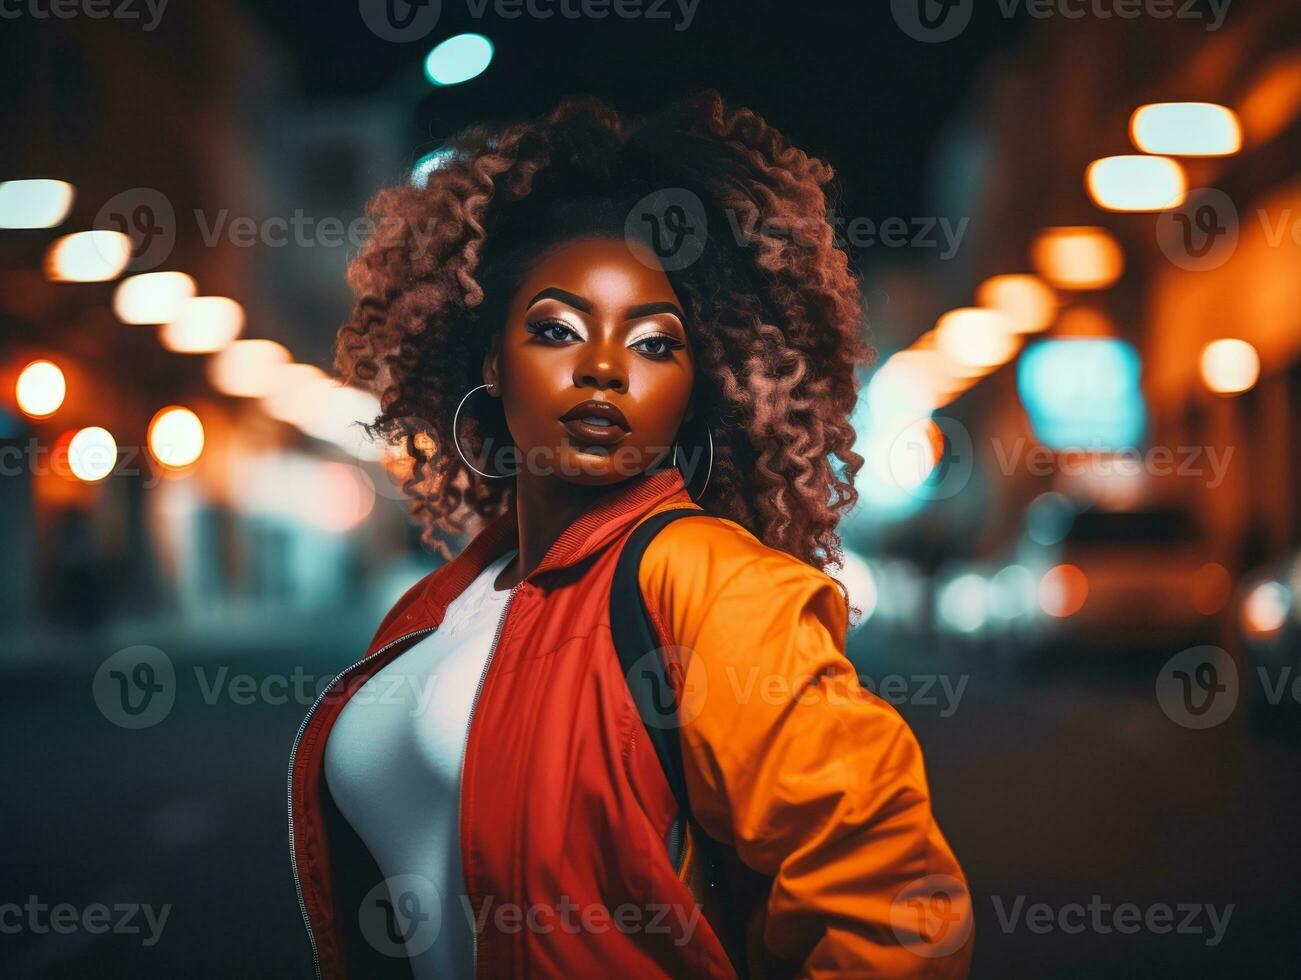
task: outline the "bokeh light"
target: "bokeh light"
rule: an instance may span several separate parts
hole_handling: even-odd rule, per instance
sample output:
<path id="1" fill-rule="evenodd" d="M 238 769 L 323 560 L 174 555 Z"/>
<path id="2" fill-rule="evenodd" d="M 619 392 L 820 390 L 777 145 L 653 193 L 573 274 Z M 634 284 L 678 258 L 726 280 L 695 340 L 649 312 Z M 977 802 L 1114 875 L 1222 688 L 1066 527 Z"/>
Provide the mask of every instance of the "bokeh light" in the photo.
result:
<path id="1" fill-rule="evenodd" d="M 1027 535 L 1037 544 L 1047 547 L 1060 543 L 1070 531 L 1076 515 L 1076 508 L 1070 499 L 1058 492 L 1049 492 L 1038 495 L 1027 509 L 1026 520 Z"/>
<path id="2" fill-rule="evenodd" d="M 935 470 L 944 455 L 945 437 L 938 425 L 932 418 L 926 416 L 907 423 L 895 432 L 884 460 L 886 472 L 881 476 L 906 492 L 912 492 L 923 486 Z M 875 456 L 870 462 L 875 470 L 881 464 Z"/>
<path id="3" fill-rule="evenodd" d="M 1047 446 L 1060 449 L 1114 450 L 1132 448 L 1139 443 L 1146 429 L 1146 406 L 1141 387 L 1141 362 L 1135 347 L 1121 340 L 1081 338 L 1043 341 L 1028 349 L 1017 364 L 1017 389 L 1036 436 Z"/>
<path id="4" fill-rule="evenodd" d="M 988 370 L 1007 362 L 1019 350 L 1020 340 L 1009 317 L 996 310 L 968 307 L 950 311 L 941 317 L 935 326 L 935 341 L 938 350 L 958 364 L 975 369 Z"/>
<path id="5" fill-rule="evenodd" d="M 472 32 L 455 36 L 440 43 L 427 56 L 424 68 L 426 76 L 431 83 L 440 86 L 454 85 L 470 80 L 485 71 L 493 57 L 493 45 L 486 37 Z"/>
<path id="6" fill-rule="evenodd" d="M 961 633 L 972 633 L 982 628 L 987 621 L 989 604 L 989 582 L 977 573 L 967 573 L 958 576 L 943 585 L 938 593 L 937 604 L 937 616 L 942 626 Z"/>
<path id="7" fill-rule="evenodd" d="M 129 324 L 164 324 L 174 321 L 179 317 L 186 302 L 196 296 L 197 286 L 194 279 L 185 273 L 170 271 L 141 274 L 129 277 L 121 282 L 115 292 L 113 303 L 114 312 L 120 321 Z"/>
<path id="8" fill-rule="evenodd" d="M 284 346 L 271 340 L 261 339 L 245 339 L 236 341 L 210 358 L 207 365 L 208 378 L 217 390 L 230 396 L 250 398 L 267 396 L 273 390 L 279 370 L 291 362 L 291 354 Z"/>
<path id="9" fill-rule="evenodd" d="M 332 379 L 323 378 L 301 389 L 307 409 L 295 422 L 307 435 L 332 443 L 360 459 L 379 461 L 384 457 L 383 442 L 371 438 L 361 426 L 372 423 L 381 412 L 379 399 L 375 395 L 354 387 L 341 385 Z"/>
<path id="10" fill-rule="evenodd" d="M 1086 172 L 1086 184 L 1091 197 L 1098 206 L 1107 210 L 1121 212 L 1150 212 L 1180 207 L 1186 199 L 1188 187 L 1184 170 L 1178 162 L 1167 157 L 1138 155 L 1120 155 L 1101 159 L 1091 163 Z"/>
<path id="11" fill-rule="evenodd" d="M 233 299 L 219 296 L 200 296 L 185 301 L 176 319 L 162 326 L 159 333 L 160 342 L 169 350 L 180 353 L 212 353 L 220 351 L 233 342 L 243 330 L 245 316 L 242 306 Z"/>
<path id="12" fill-rule="evenodd" d="M 1242 128 L 1235 113 L 1225 106 L 1207 102 L 1173 102 L 1145 105 L 1136 110 L 1131 117 L 1130 128 L 1131 138 L 1135 146 L 1147 153 L 1177 156 L 1222 156 L 1238 153 L 1242 146 Z"/>
<path id="13" fill-rule="evenodd" d="M 947 358 L 938 351 L 909 349 L 892 355 L 875 372 L 868 384 L 867 393 L 868 408 L 872 419 L 879 422 L 889 419 L 911 419 L 930 413 L 947 404 L 969 386 L 966 380 L 954 377 L 949 373 Z"/>
<path id="14" fill-rule="evenodd" d="M 879 598 L 876 576 L 867 560 L 852 550 L 843 549 L 843 562 L 838 569 L 833 569 L 835 576 L 841 580 L 848 593 L 850 603 L 861 611 L 850 624 L 850 629 L 857 629 L 869 621 L 875 613 Z"/>
<path id="15" fill-rule="evenodd" d="M 95 426 L 81 429 L 72 438 L 68 446 L 68 462 L 73 474 L 83 482 L 92 483 L 102 480 L 114 470 L 117 462 L 117 444 L 109 431 L 102 427 Z"/>
<path id="16" fill-rule="evenodd" d="M 1001 569 L 990 581 L 989 604 L 991 614 L 1000 619 L 1009 620 L 1028 615 L 1036 609 L 1037 585 L 1035 577 L 1030 570 L 1020 565 L 1012 564 Z"/>
<path id="17" fill-rule="evenodd" d="M 116 231 L 96 230 L 70 234 L 53 242 L 46 253 L 45 264 L 46 277 L 54 281 L 81 282 L 99 282 L 116 278 L 126 266 L 131 257 L 132 243 L 126 235 Z"/>
<path id="18" fill-rule="evenodd" d="M 55 227 L 65 219 L 72 205 L 75 195 L 73 186 L 67 182 L 51 179 L 25 179 L 0 182 L 0 229 L 34 229 Z"/>
<path id="19" fill-rule="evenodd" d="M 977 292 L 976 300 L 979 306 L 995 310 L 1003 314 L 1008 318 L 1010 329 L 1020 333 L 1035 333 L 1046 329 L 1052 324 L 1057 308 L 1057 297 L 1055 292 L 1037 276 L 1025 274 L 995 276 L 982 283 Z"/>
<path id="20" fill-rule="evenodd" d="M 308 498 L 307 517 L 315 525 L 326 531 L 343 532 L 357 526 L 369 516 L 374 507 L 375 493 L 369 478 L 355 465 L 332 461 L 320 464 Z"/>
<path id="21" fill-rule="evenodd" d="M 1257 382 L 1260 372 L 1260 361 L 1258 353 L 1252 345 L 1240 339 L 1225 338 L 1213 341 L 1203 348 L 1199 363 L 1202 379 L 1209 390 L 1219 394 L 1237 394 L 1250 390 Z"/>
<path id="22" fill-rule="evenodd" d="M 1286 623 L 1292 600 L 1291 594 L 1282 583 L 1271 580 L 1256 585 L 1246 596 L 1242 608 L 1242 625 L 1247 632 L 1257 635 L 1266 635 L 1279 632 Z"/>
<path id="23" fill-rule="evenodd" d="M 1039 607 L 1047 614 L 1057 618 L 1066 618 L 1082 610 L 1088 595 L 1088 582 L 1084 572 L 1073 564 L 1061 564 L 1048 570 L 1041 579 L 1038 590 Z"/>
<path id="24" fill-rule="evenodd" d="M 280 421 L 296 425 L 305 424 L 310 420 L 314 407 L 309 395 L 315 383 L 326 379 L 325 371 L 311 365 L 295 363 L 283 366 L 274 372 L 271 381 L 271 390 L 262 399 L 261 404 L 264 411 L 271 417 Z"/>
<path id="25" fill-rule="evenodd" d="M 61 369 L 52 361 L 41 359 L 29 363 L 19 374 L 15 388 L 16 400 L 21 411 L 32 419 L 43 419 L 53 415 L 62 405 L 66 396 L 66 379 Z"/>
<path id="26" fill-rule="evenodd" d="M 1070 290 L 1096 290 L 1111 286 L 1124 271 L 1124 253 L 1115 238 L 1103 228 L 1083 226 L 1065 226 L 1045 229 L 1035 240 L 1031 249 L 1032 265 L 1048 282 L 1060 288 Z"/>
<path id="27" fill-rule="evenodd" d="M 147 442 L 150 453 L 160 464 L 169 469 L 182 469 L 193 464 L 201 456 L 205 443 L 204 429 L 200 419 L 192 410 L 178 406 L 170 406 L 156 413 L 148 428 Z"/>

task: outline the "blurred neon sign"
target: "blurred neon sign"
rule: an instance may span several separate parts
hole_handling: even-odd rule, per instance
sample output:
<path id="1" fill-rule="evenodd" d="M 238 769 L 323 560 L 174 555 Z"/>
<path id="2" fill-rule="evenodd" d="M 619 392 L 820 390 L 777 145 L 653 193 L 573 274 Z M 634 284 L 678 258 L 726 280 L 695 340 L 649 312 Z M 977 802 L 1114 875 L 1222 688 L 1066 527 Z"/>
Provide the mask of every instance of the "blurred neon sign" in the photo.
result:
<path id="1" fill-rule="evenodd" d="M 1017 389 L 1037 438 L 1049 448 L 1105 451 L 1132 448 L 1142 440 L 1146 429 L 1146 408 L 1140 386 L 1141 364 L 1136 348 L 1126 342 L 1110 338 L 1073 338 L 1041 342 L 1026 350 L 1017 365 Z"/>

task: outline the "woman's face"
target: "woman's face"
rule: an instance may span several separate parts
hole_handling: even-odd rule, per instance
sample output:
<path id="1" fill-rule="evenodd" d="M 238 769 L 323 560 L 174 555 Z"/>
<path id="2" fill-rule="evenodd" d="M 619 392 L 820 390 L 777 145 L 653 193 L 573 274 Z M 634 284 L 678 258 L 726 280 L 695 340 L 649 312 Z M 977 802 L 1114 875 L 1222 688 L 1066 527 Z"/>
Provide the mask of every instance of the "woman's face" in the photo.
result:
<path id="1" fill-rule="evenodd" d="M 567 241 L 544 252 L 511 300 L 505 324 L 484 365 L 490 393 L 501 396 L 507 424 L 519 455 L 512 465 L 528 476 L 557 476 L 572 483 L 609 485 L 644 472 L 670 451 L 682 420 L 690 417 L 688 404 L 694 381 L 694 361 L 680 304 L 669 281 L 650 253 L 634 255 L 629 244 L 619 239 L 586 238 Z"/>

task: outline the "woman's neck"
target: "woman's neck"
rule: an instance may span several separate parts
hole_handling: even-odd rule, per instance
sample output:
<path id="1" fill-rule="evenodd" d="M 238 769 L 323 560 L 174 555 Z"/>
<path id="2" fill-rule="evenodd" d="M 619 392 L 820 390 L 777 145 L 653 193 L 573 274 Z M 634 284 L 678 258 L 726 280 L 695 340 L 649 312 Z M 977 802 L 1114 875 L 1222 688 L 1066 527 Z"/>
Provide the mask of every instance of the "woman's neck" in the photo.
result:
<path id="1" fill-rule="evenodd" d="M 499 575 L 495 584 L 498 589 L 512 589 L 539 565 L 552 545 L 577 518 L 603 497 L 615 491 L 623 482 L 607 485 L 589 486 L 568 482 L 556 476 L 543 476 L 521 473 L 516 477 L 515 504 L 519 550 L 514 560 Z"/>

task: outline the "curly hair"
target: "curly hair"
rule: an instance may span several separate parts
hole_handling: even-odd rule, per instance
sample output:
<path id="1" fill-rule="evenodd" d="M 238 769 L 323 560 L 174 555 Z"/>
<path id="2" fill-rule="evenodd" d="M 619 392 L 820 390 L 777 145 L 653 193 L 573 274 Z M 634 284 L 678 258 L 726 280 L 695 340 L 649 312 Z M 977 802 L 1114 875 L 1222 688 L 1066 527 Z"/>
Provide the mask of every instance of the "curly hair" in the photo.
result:
<path id="1" fill-rule="evenodd" d="M 859 286 L 826 218 L 833 169 L 789 144 L 781 134 L 748 108 L 729 108 L 716 92 L 704 92 L 637 120 L 625 120 L 604 102 L 586 97 L 568 98 L 544 119 L 495 127 L 474 125 L 452 137 L 424 187 L 406 184 L 379 191 L 365 211 L 380 229 L 350 265 L 347 277 L 357 302 L 337 337 L 336 369 L 343 379 L 378 393 L 382 409 L 373 429 L 403 447 L 413 466 L 404 486 L 430 546 L 449 556 L 443 536 L 465 533 L 467 521 L 495 517 L 510 505 L 511 480 L 485 480 L 467 467 L 452 446 L 453 413 L 465 392 L 482 383 L 482 363 L 510 300 L 531 264 L 549 246 L 580 235 L 622 237 L 633 204 L 664 188 L 685 189 L 702 202 L 708 231 L 700 257 L 683 269 L 666 272 L 684 307 L 698 372 L 690 402 L 713 434 L 714 466 L 701 506 L 746 528 L 760 540 L 820 569 L 841 560 L 838 519 L 858 498 L 852 481 L 862 464 L 850 419 L 860 386 L 855 368 L 873 355 L 862 338 Z M 463 447 L 510 441 L 498 399 L 472 399 L 461 414 Z M 467 411 L 474 402 L 492 403 L 472 416 Z"/>

